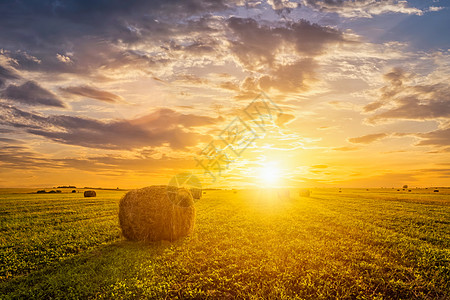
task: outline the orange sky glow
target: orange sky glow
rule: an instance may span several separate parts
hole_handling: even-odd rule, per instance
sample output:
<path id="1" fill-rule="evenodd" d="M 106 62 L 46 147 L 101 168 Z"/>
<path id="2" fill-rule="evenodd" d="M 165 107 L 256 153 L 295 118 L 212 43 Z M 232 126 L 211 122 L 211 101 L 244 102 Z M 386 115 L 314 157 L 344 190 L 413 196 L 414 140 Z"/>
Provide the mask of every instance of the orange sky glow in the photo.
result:
<path id="1" fill-rule="evenodd" d="M 6 8 L 0 26 L 9 26 L 0 35 L 0 187 L 51 187 L 61 185 L 132 188 L 166 183 L 180 172 L 191 172 L 201 180 L 203 187 L 235 188 L 254 187 L 396 187 L 406 184 L 412 187 L 450 186 L 450 42 L 441 29 L 448 25 L 448 4 L 434 1 L 370 1 L 333 3 L 326 1 L 189 1 L 178 2 L 151 1 L 101 7 L 78 4 L 24 9 Z M 252 104 L 264 100 L 271 105 L 271 113 L 265 112 L 266 122 L 262 125 L 246 111 Z M 235 135 L 233 142 L 223 140 L 233 122 L 242 122 L 241 129 L 247 139 L 239 144 L 240 135 Z M 219 145 L 214 154 L 204 154 L 211 142 Z M 422 23 L 420 30 L 411 24 Z"/>

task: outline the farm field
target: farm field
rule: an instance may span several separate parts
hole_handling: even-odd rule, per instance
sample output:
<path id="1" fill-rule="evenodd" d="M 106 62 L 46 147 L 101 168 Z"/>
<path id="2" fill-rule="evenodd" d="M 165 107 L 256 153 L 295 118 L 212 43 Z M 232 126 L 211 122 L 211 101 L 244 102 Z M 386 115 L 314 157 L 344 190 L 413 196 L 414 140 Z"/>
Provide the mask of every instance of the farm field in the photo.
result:
<path id="1" fill-rule="evenodd" d="M 359 299 L 450 299 L 450 190 L 441 188 L 438 194 L 431 189 L 414 189 L 410 192 L 385 189 L 312 189 L 311 197 L 300 197 L 297 190 L 292 189 L 290 198 L 279 198 L 274 190 L 207 191 L 196 204 L 197 215 L 195 232 L 190 236 L 175 242 L 139 243 L 126 241 L 121 236 L 118 221 L 118 203 L 124 191 L 98 190 L 96 198 L 84 198 L 82 193 L 32 194 L 12 190 L 0 191 L 0 299 L 43 298 L 168 298 L 173 299 L 200 298 L 223 299 L 323 299 L 336 298 Z"/>

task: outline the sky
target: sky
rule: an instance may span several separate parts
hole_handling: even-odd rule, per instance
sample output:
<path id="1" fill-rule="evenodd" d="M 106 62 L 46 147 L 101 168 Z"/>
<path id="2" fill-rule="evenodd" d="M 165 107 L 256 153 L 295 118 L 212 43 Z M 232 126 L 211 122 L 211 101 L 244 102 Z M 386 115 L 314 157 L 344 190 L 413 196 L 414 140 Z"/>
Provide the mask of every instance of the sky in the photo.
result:
<path id="1" fill-rule="evenodd" d="M 49 187 L 61 185 L 132 188 L 167 183 L 179 174 L 185 172 L 196 175 L 203 187 L 397 187 L 407 183 L 410 187 L 450 186 L 450 1 L 440 0 L 419 1 L 271 0 L 264 1 L 188 0 L 127 1 L 111 0 L 5 0 L 0 2 L 0 187 Z"/>

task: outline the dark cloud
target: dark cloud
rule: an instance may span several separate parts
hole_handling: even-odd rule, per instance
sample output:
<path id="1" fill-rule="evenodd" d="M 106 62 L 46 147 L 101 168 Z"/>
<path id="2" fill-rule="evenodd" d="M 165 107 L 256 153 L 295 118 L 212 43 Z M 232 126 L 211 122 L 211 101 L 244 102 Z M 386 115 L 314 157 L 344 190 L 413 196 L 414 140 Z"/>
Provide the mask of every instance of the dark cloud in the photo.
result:
<path id="1" fill-rule="evenodd" d="M 337 13 L 345 17 L 360 18 L 371 18 L 372 16 L 390 12 L 396 13 L 413 14 L 419 15 L 423 13 L 419 8 L 410 7 L 408 1 L 388 0 L 384 0 L 380 1 L 376 0 L 360 0 L 356 1 L 352 0 L 307 0 L 303 2 L 307 6 L 323 11 Z"/>
<path id="2" fill-rule="evenodd" d="M 423 139 L 417 144 L 420 145 L 428 145 L 442 147 L 446 147 L 450 146 L 450 128 L 446 128 L 448 129 L 442 129 L 426 133 L 418 134 L 416 135 L 421 138 Z"/>
<path id="3" fill-rule="evenodd" d="M 18 146 L 9 146 L 1 147 L 0 145 L 0 165 L 2 169 L 7 168 L 12 168 L 24 170 L 25 169 L 30 170 L 42 168 L 48 168 L 61 167 L 61 165 L 49 159 L 43 158 L 38 154 L 32 151 L 26 147 Z"/>
<path id="4" fill-rule="evenodd" d="M 28 81 L 23 84 L 18 86 L 13 84 L 9 85 L 2 93 L 1 96 L 7 99 L 15 102 L 19 102 L 27 105 L 34 106 L 44 106 L 61 107 L 65 107 L 64 103 L 53 93 L 43 88 L 33 81 Z"/>
<path id="5" fill-rule="evenodd" d="M 312 82 L 316 81 L 315 70 L 318 66 L 314 59 L 325 52 L 327 46 L 331 44 L 348 43 L 341 31 L 300 20 L 295 22 L 289 21 L 271 26 L 263 24 L 251 18 L 244 18 L 230 17 L 227 24 L 232 33 L 230 51 L 246 70 L 261 72 L 261 76 L 255 75 L 249 76 L 244 79 L 235 98 L 239 100 L 246 100 L 251 99 L 258 95 L 260 89 L 268 91 L 274 89 L 285 94 L 299 92 L 308 90 Z M 291 55 L 296 53 L 297 59 L 285 63 L 280 60 L 278 56 L 287 51 L 292 50 Z M 233 85 L 228 84 L 222 86 L 227 89 L 234 89 Z"/>
<path id="6" fill-rule="evenodd" d="M 0 65 L 0 79 L 11 80 L 18 79 L 20 78 L 18 74 L 13 70 L 9 68 L 5 68 L 5 67 Z"/>
<path id="7" fill-rule="evenodd" d="M 67 47 L 60 44 L 56 47 L 57 43 L 47 45 L 31 50 L 35 55 L 39 57 L 39 61 L 28 58 L 31 55 L 23 56 L 23 52 L 7 51 L 4 55 L 14 60 L 17 64 L 17 69 L 36 72 L 51 73 L 67 73 L 85 75 L 83 76 L 94 75 L 105 78 L 105 72 L 118 69 L 122 69 L 145 70 L 158 65 L 162 66 L 168 61 L 163 58 L 152 57 L 146 54 L 133 50 L 125 49 L 99 37 L 88 36 L 68 43 Z M 70 55 L 66 53 L 70 51 Z"/>
<path id="8" fill-rule="evenodd" d="M 79 158 L 47 158 L 27 147 L 17 146 L 0 147 L 0 165 L 3 170 L 13 169 L 24 170 L 57 169 L 67 170 L 70 168 L 89 172 L 93 172 L 97 175 L 102 174 L 99 172 L 113 172 L 113 174 L 119 174 L 123 175 L 129 173 L 130 171 L 148 174 L 150 173 L 167 172 L 168 169 L 178 170 L 192 168 L 192 158 L 175 158 L 169 157 L 163 154 L 159 159 L 155 158 L 143 156 L 128 158 L 117 155 L 94 156 Z M 111 173 L 106 174 L 111 176 Z"/>
<path id="9" fill-rule="evenodd" d="M 377 134 L 372 134 L 366 135 L 359 137 L 353 138 L 349 138 L 348 141 L 352 143 L 359 143 L 368 144 L 376 141 L 386 137 L 389 135 L 385 133 L 379 133 Z"/>
<path id="10" fill-rule="evenodd" d="M 236 37 L 236 40 L 232 41 L 231 51 L 239 60 L 243 65 L 250 69 L 257 68 L 266 65 L 270 66 L 274 64 L 275 54 L 275 50 L 281 45 L 282 37 L 273 33 L 271 28 L 267 26 L 260 26 L 256 20 L 250 18 L 246 19 L 233 17 L 228 20 L 228 26 L 234 33 L 233 38 Z M 267 43 L 269 39 L 271 43 Z"/>
<path id="11" fill-rule="evenodd" d="M 200 142 L 205 142 L 209 137 L 195 132 L 192 128 L 207 125 L 212 125 L 222 121 L 222 118 L 214 118 L 189 114 L 182 114 L 169 109 L 160 109 L 146 116 L 130 120 L 103 121 L 85 118 L 62 115 L 58 115 L 46 117 L 26 112 L 10 106 L 0 105 L 0 124 L 24 129 L 29 133 L 61 143 L 99 149 L 124 149 L 128 150 L 145 147 L 160 146 L 167 143 L 174 149 L 182 149 L 190 146 L 194 146 Z"/>
<path id="12" fill-rule="evenodd" d="M 256 20 L 249 18 L 241 18 L 233 17 L 228 20 L 228 26 L 234 34 L 231 49 L 232 52 L 247 69 L 258 69 L 265 66 L 273 66 L 275 63 L 275 57 L 278 49 L 286 43 L 292 45 L 298 54 L 304 56 L 315 56 L 324 52 L 327 44 L 345 42 L 343 35 L 340 31 L 301 20 L 297 22 L 287 22 L 284 26 L 272 27 L 259 24 Z"/>
<path id="13" fill-rule="evenodd" d="M 0 65 L 0 88 L 4 86 L 7 80 L 12 80 L 19 79 L 20 77 L 15 71 L 9 68 L 6 68 Z"/>
<path id="14" fill-rule="evenodd" d="M 0 31 L 0 41 L 8 56 L 16 62 L 18 69 L 43 72 L 89 74 L 110 69 L 127 68 L 143 69 L 154 68 L 156 64 L 164 64 L 177 58 L 169 55 L 146 54 L 129 45 L 145 43 L 147 48 L 175 43 L 178 36 L 190 36 L 193 40 L 180 46 L 180 51 L 196 55 L 214 51 L 214 40 L 207 37 L 198 39 L 198 33 L 215 31 L 209 25 L 209 13 L 228 9 L 233 2 L 218 0 L 168 0 L 146 1 L 142 0 L 130 1 L 105 1 L 101 0 L 83 1 L 72 0 L 64 1 L 54 0 L 40 1 L 19 1 L 5 0 L 0 3 L 0 27 L 9 29 Z"/>
<path id="15" fill-rule="evenodd" d="M 312 59 L 303 59 L 305 60 L 300 60 L 292 64 L 284 65 L 276 67 L 270 74 L 260 78 L 259 83 L 262 90 L 269 90 L 270 88 L 274 88 L 284 93 L 300 92 L 308 89 L 310 83 L 315 81 L 314 75 L 314 71 L 317 65 Z"/>
<path id="16" fill-rule="evenodd" d="M 18 140 L 7 138 L 0 138 L 0 143 L 11 144 L 22 144 L 23 142 Z"/>
<path id="17" fill-rule="evenodd" d="M 179 169 L 188 168 L 192 166 L 192 158 L 172 158 L 165 155 L 158 159 L 149 157 L 126 158 L 119 156 L 110 156 L 96 156 L 85 158 L 74 158 L 58 159 L 54 160 L 59 164 L 63 164 L 67 168 L 73 168 L 97 173 L 100 171 L 111 171 L 121 173 L 127 173 L 130 169 L 134 172 L 151 173 L 161 172 L 163 168 L 166 173 L 168 169 L 181 170 Z"/>
<path id="18" fill-rule="evenodd" d="M 398 68 L 384 75 L 384 78 L 389 84 L 380 89 L 380 99 L 363 107 L 366 112 L 371 112 L 389 106 L 387 110 L 377 113 L 369 118 L 369 122 L 376 122 L 380 120 L 391 119 L 402 119 L 421 120 L 450 117 L 450 85 L 445 82 L 434 84 L 411 84 L 409 83 L 418 77 L 413 74 L 410 74 Z"/>
<path id="19" fill-rule="evenodd" d="M 115 94 L 105 91 L 89 86 L 68 86 L 70 87 L 61 88 L 61 90 L 69 94 L 86 97 L 98 100 L 112 103 L 115 102 L 121 101 L 124 99 L 123 98 Z"/>
<path id="20" fill-rule="evenodd" d="M 132 42 L 139 38 L 141 29 L 145 29 L 159 25 L 153 21 L 157 19 L 173 18 L 176 14 L 180 20 L 183 16 L 190 16 L 223 10 L 229 8 L 226 0 L 154 0 L 150 1 L 144 0 L 124 1 L 84 0 L 73 0 L 61 1 L 57 0 L 37 1 L 24 1 L 6 0 L 1 2 L 0 9 L 2 16 L 0 23 L 5 28 L 9 28 L 8 32 L 3 31 L 0 35 L 5 41 L 16 42 L 22 40 L 22 44 L 41 46 L 47 42 L 54 43 L 70 41 L 71 38 L 83 36 L 87 31 L 91 35 L 101 36 L 115 40 L 120 40 L 124 42 Z M 22 22 L 27 19 L 27 24 Z"/>

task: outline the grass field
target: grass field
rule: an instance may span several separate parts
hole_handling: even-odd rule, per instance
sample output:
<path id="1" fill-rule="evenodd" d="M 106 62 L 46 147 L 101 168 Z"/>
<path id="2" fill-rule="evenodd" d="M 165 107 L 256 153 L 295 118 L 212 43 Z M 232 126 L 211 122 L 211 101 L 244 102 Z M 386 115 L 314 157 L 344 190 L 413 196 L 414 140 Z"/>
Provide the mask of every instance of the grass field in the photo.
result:
<path id="1" fill-rule="evenodd" d="M 82 193 L 35 194 L 15 193 L 11 189 L 0 194 L 0 298 L 145 298 L 278 299 L 321 299 L 338 298 L 361 299 L 411 299 L 450 299 L 450 191 L 441 189 L 439 193 L 424 189 L 398 192 L 390 189 L 342 189 L 313 189 L 311 197 L 300 197 L 291 189 L 291 199 L 279 199 L 274 191 L 208 191 L 196 204 L 197 214 L 195 234 L 176 242 L 144 243 L 129 242 L 121 238 L 118 223 L 118 202 L 124 191 L 97 191 L 97 198 L 83 198 Z"/>

